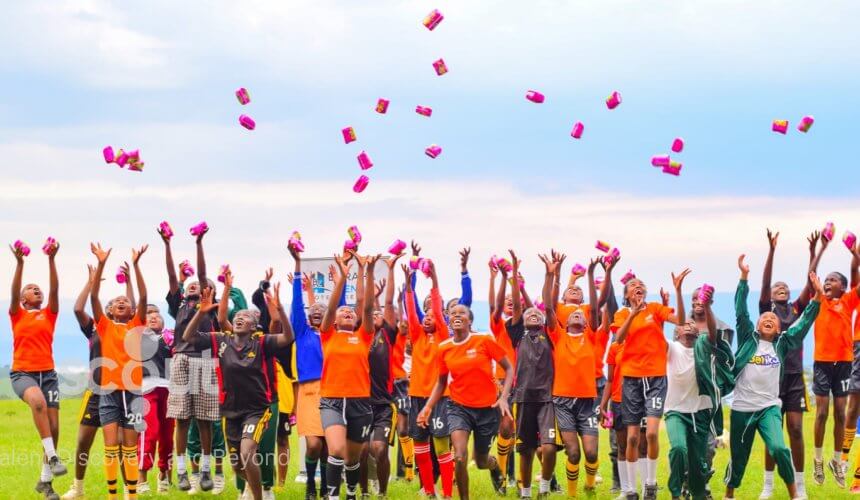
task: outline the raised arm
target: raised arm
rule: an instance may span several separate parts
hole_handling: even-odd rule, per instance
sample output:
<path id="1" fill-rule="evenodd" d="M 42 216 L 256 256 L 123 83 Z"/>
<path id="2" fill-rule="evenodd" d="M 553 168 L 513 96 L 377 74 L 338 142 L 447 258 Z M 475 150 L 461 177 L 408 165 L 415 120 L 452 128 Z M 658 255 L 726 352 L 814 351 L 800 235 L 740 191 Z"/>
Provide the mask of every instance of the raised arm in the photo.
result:
<path id="1" fill-rule="evenodd" d="M 556 310 L 556 303 L 553 302 L 552 296 L 555 277 L 555 272 L 559 263 L 543 254 L 538 256 L 545 265 L 545 275 L 542 293 L 542 299 L 546 307 L 546 325 L 555 325 L 557 321 Z"/>
<path id="2" fill-rule="evenodd" d="M 522 320 L 523 308 L 520 295 L 521 289 L 519 285 L 519 266 L 520 262 L 515 253 L 511 248 L 509 251 L 512 261 L 512 276 L 513 282 L 511 286 L 512 290 L 512 313 L 511 324 L 517 324 Z"/>
<path id="3" fill-rule="evenodd" d="M 48 308 L 53 314 L 57 314 L 59 311 L 59 293 L 58 276 L 55 259 L 57 251 L 59 250 L 59 243 L 57 243 L 48 250 L 49 268 L 49 283 L 50 285 L 48 299 Z"/>
<path id="4" fill-rule="evenodd" d="M 261 280 L 257 288 L 252 295 L 252 302 L 254 305 L 260 312 L 260 327 L 265 334 L 270 333 L 269 328 L 269 323 L 273 320 L 267 306 L 264 293 L 270 288 L 270 283 L 274 272 L 272 268 L 268 268 L 265 272 L 264 280 Z M 289 278 L 293 278 L 291 275 Z"/>
<path id="5" fill-rule="evenodd" d="M 461 296 L 458 303 L 471 308 L 472 302 L 472 285 L 471 278 L 468 272 L 468 261 L 471 251 L 470 247 L 465 247 L 460 252 L 461 276 Z"/>
<path id="6" fill-rule="evenodd" d="M 808 278 L 809 273 L 817 273 L 817 269 L 824 252 L 829 244 L 829 240 L 821 237 L 819 231 L 814 231 L 807 239 L 809 243 L 810 255 L 810 263 L 807 272 L 807 279 L 804 287 L 798 297 L 797 301 L 798 313 L 807 305 L 811 297 L 814 292 L 813 285 Z M 820 250 L 816 251 L 816 244 L 820 241 L 821 245 Z"/>
<path id="7" fill-rule="evenodd" d="M 21 292 L 24 261 L 24 256 L 22 251 L 10 245 L 10 249 L 15 257 L 16 259 L 16 267 L 11 286 L 10 303 L 9 311 L 10 315 L 17 314 L 21 307 Z"/>
<path id="8" fill-rule="evenodd" d="M 218 306 L 213 301 L 215 291 L 211 287 L 206 287 L 202 289 L 200 302 L 197 311 L 184 330 L 182 339 L 184 342 L 191 343 L 195 341 L 195 338 L 199 336 L 198 329 L 202 318 Z"/>
<path id="9" fill-rule="evenodd" d="M 712 344 L 716 344 L 718 338 L 718 334 L 716 322 L 711 305 L 713 297 L 713 292 L 709 291 L 706 295 L 703 305 L 705 314 L 709 340 Z M 726 339 L 727 343 L 730 339 Z"/>
<path id="10" fill-rule="evenodd" d="M 529 295 L 524 285 L 521 287 L 516 287 L 520 289 L 522 295 L 522 299 L 525 308 L 530 308 L 535 306 Z M 518 279 L 517 283 L 519 286 L 521 275 L 518 275 Z"/>
<path id="11" fill-rule="evenodd" d="M 368 257 L 361 257 L 356 254 L 352 254 L 357 264 L 356 291 L 356 301 L 355 308 L 356 314 L 360 317 L 362 317 L 362 312 L 364 309 L 365 291 L 366 279 L 366 268 L 368 260 Z M 370 292 L 371 290 L 371 299 L 370 306 L 373 307 L 373 293 L 374 287 L 371 281 Z M 348 280 L 349 271 L 347 267 L 346 275 Z M 338 304 L 339 307 L 344 304 Z"/>
<path id="12" fill-rule="evenodd" d="M 206 227 L 196 238 L 197 275 L 201 290 L 208 285 L 208 281 L 207 277 L 206 268 L 205 255 L 203 247 L 203 238 L 210 228 Z"/>
<path id="13" fill-rule="evenodd" d="M 501 319 L 504 309 L 507 281 L 507 270 L 502 266 L 499 270 L 501 274 L 501 278 L 497 295 L 495 299 L 495 308 L 493 314 L 493 320 L 497 322 Z"/>
<path id="14" fill-rule="evenodd" d="M 413 343 L 417 341 L 418 337 L 422 333 L 421 323 L 417 315 L 417 309 L 414 297 L 414 289 L 409 285 L 413 272 L 408 265 L 404 264 L 400 266 L 404 273 L 405 279 L 405 294 L 404 301 L 406 309 L 409 334 L 410 339 Z"/>
<path id="15" fill-rule="evenodd" d="M 594 282 L 594 270 L 600 260 L 600 256 L 596 258 L 592 259 L 587 269 L 587 276 L 589 296 L 590 312 L 587 318 L 589 327 L 593 332 L 597 331 L 599 324 L 598 318 L 601 307 L 598 297 L 597 291 Z M 605 290 L 607 280 L 605 278 L 600 289 Z"/>
<path id="16" fill-rule="evenodd" d="M 646 304 L 643 299 L 631 305 L 630 309 L 631 311 L 621 326 L 616 334 L 616 342 L 623 344 L 628 334 L 633 321 L 640 313 L 646 309 Z"/>
<path id="17" fill-rule="evenodd" d="M 294 331 L 301 333 L 307 330 L 308 321 L 303 302 L 302 292 L 302 282 L 301 259 L 300 254 L 291 247 L 288 247 L 289 252 L 294 260 L 294 273 L 292 283 L 292 292 L 290 318 L 291 319 Z"/>
<path id="18" fill-rule="evenodd" d="M 144 278 L 139 267 L 139 261 L 141 257 L 146 251 L 148 249 L 148 245 L 144 245 L 138 250 L 132 249 L 132 259 L 137 286 L 138 290 L 139 300 L 137 307 L 136 314 L 141 323 L 145 323 L 146 319 L 148 299 L 147 291 Z"/>
<path id="19" fill-rule="evenodd" d="M 91 243 L 91 251 L 96 257 L 98 262 L 91 286 L 91 306 L 94 322 L 98 323 L 103 315 L 103 308 L 99 298 L 101 280 L 106 262 L 110 254 L 112 249 L 103 250 L 100 244 L 95 244 Z"/>
<path id="20" fill-rule="evenodd" d="M 375 297 L 375 281 L 374 270 L 376 263 L 382 256 L 378 254 L 374 256 L 370 256 L 366 259 L 365 280 L 364 291 L 365 295 L 362 309 L 358 311 L 361 315 L 363 324 L 365 331 L 373 332 L 373 316 Z"/>
<path id="21" fill-rule="evenodd" d="M 774 257 L 779 235 L 779 232 L 773 233 L 768 227 L 767 232 L 767 236 L 769 244 L 769 249 L 762 276 L 762 280 L 761 293 L 759 301 L 760 304 L 767 304 L 771 302 L 771 294 L 772 272 Z"/>
<path id="22" fill-rule="evenodd" d="M 128 262 L 124 262 L 120 267 L 120 271 L 125 277 L 125 295 L 129 300 L 130 303 L 136 306 L 136 302 L 134 288 L 135 284 L 132 278 L 131 267 Z"/>
<path id="23" fill-rule="evenodd" d="M 812 327 L 818 315 L 822 298 L 825 297 L 821 283 L 818 277 L 815 273 L 809 272 L 809 280 L 812 284 L 815 294 L 811 301 L 804 309 L 800 317 L 788 329 L 784 335 L 788 350 L 796 349 L 802 346 L 805 337 Z"/>
<path id="24" fill-rule="evenodd" d="M 74 313 L 80 327 L 83 328 L 90 324 L 94 320 L 85 312 L 85 307 L 86 301 L 91 292 L 93 278 L 95 274 L 95 268 L 88 264 L 88 279 L 78 296 L 74 304 Z"/>
<path id="25" fill-rule="evenodd" d="M 330 330 L 333 326 L 339 301 L 339 298 L 343 291 L 347 277 L 348 269 L 341 256 L 336 254 L 334 257 L 340 271 L 336 280 L 334 288 L 330 297 L 328 306 L 321 322 L 320 331 L 323 332 Z"/>
<path id="26" fill-rule="evenodd" d="M 294 341 L 294 334 L 288 317 L 280 299 L 280 283 L 276 283 L 273 288 L 272 301 L 273 309 L 277 310 L 277 314 L 281 327 L 281 333 L 277 335 L 278 348 L 284 348 Z"/>
<path id="27" fill-rule="evenodd" d="M 385 262 L 387 266 L 387 285 L 385 290 L 385 294 L 383 314 L 386 322 L 393 328 L 397 328 L 397 317 L 394 305 L 395 277 L 394 269 L 397 261 L 405 254 L 401 253 L 393 258 L 387 259 Z"/>
<path id="28" fill-rule="evenodd" d="M 855 243 L 854 247 L 850 250 L 852 254 L 851 267 L 851 277 L 850 288 L 856 288 L 860 282 L 860 244 Z M 857 292 L 860 294 L 860 291 Z"/>
<path id="29" fill-rule="evenodd" d="M 226 332 L 232 331 L 232 325 L 228 318 L 229 300 L 232 289 L 233 277 L 231 270 L 228 268 L 224 276 L 224 284 L 221 299 L 217 307 L 217 318 L 220 330 Z"/>
<path id="30" fill-rule="evenodd" d="M 488 264 L 489 270 L 489 288 L 488 297 L 489 313 L 492 319 L 494 318 L 497 307 L 496 306 L 496 290 L 495 285 L 496 279 L 498 275 L 498 269 L 493 263 L 491 259 Z"/>
<path id="31" fill-rule="evenodd" d="M 447 326 L 445 322 L 444 307 L 438 283 L 438 276 L 434 261 L 430 261 L 429 267 L 432 286 L 431 291 L 431 308 L 434 316 L 435 330 L 438 335 L 444 331 L 446 336 L 441 339 L 447 338 Z M 437 342 L 441 341 L 440 337 L 437 337 Z"/>
<path id="32" fill-rule="evenodd" d="M 169 292 L 174 295 L 179 289 L 179 282 L 178 280 L 171 247 L 170 238 L 166 237 L 159 228 L 157 230 L 165 246 L 165 258 L 169 287 Z"/>
<path id="33" fill-rule="evenodd" d="M 424 318 L 424 312 L 422 306 L 419 302 L 417 295 L 417 293 L 413 293 L 413 298 L 416 310 L 417 315 L 419 322 L 423 322 Z M 421 251 L 421 247 L 413 240 L 411 243 L 412 255 L 414 257 L 418 257 Z M 417 273 L 412 273 L 411 281 L 407 281 L 413 292 L 416 292 L 417 277 Z"/>
<path id="34" fill-rule="evenodd" d="M 747 300 L 749 292 L 748 278 L 749 272 L 749 267 L 744 261 L 745 255 L 742 254 L 738 259 L 738 267 L 740 271 L 740 277 L 735 296 L 736 326 L 738 337 L 738 347 L 744 344 L 753 334 L 754 330 L 754 326 L 750 318 L 747 304 Z"/>
<path id="35" fill-rule="evenodd" d="M 686 321 L 684 300 L 682 292 L 682 285 L 685 278 L 691 271 L 689 269 L 685 269 L 677 276 L 673 273 L 671 274 L 676 295 L 677 308 L 674 315 L 670 315 L 668 320 L 677 325 L 683 325 Z"/>

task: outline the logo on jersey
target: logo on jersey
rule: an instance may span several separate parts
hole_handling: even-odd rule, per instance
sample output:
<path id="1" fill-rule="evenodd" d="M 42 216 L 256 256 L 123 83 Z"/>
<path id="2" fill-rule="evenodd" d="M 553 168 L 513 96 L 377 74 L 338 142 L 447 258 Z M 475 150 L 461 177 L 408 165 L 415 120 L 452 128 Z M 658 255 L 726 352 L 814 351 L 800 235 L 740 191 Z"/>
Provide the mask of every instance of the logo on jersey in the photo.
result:
<path id="1" fill-rule="evenodd" d="M 779 358 L 770 354 L 766 354 L 762 355 L 753 355 L 748 363 L 759 366 L 777 366 L 781 364 Z"/>
<path id="2" fill-rule="evenodd" d="M 246 357 L 248 359 L 255 358 L 256 356 L 255 352 L 252 351 L 248 353 Z"/>
<path id="3" fill-rule="evenodd" d="M 475 348 L 471 348 L 466 351 L 466 356 L 469 358 L 475 358 L 477 355 L 477 351 Z"/>
<path id="4" fill-rule="evenodd" d="M 225 342 L 221 342 L 219 348 L 218 352 L 218 356 L 219 358 L 222 357 L 223 354 L 227 347 L 227 345 Z"/>
<path id="5" fill-rule="evenodd" d="M 351 344 L 358 344 L 359 342 L 359 340 L 357 336 L 351 335 L 347 337 L 347 342 Z"/>

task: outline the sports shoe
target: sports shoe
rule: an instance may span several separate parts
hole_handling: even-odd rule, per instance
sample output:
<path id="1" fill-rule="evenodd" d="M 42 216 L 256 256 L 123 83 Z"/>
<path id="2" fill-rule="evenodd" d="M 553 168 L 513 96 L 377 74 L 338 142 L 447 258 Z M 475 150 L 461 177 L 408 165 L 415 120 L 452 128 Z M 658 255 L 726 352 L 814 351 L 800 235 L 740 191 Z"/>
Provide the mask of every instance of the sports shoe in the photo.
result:
<path id="1" fill-rule="evenodd" d="M 191 473 L 190 480 L 191 488 L 192 489 L 188 490 L 189 495 L 192 495 L 200 493 L 200 486 L 199 488 L 200 481 L 200 477 L 199 473 Z"/>
<path id="2" fill-rule="evenodd" d="M 157 480 L 157 494 L 163 494 L 169 492 L 170 486 L 170 481 L 169 477 L 165 477 Z"/>
<path id="3" fill-rule="evenodd" d="M 191 488 L 189 477 L 187 472 L 185 473 L 181 473 L 177 474 L 177 486 L 179 490 L 184 491 L 189 491 Z"/>
<path id="4" fill-rule="evenodd" d="M 271 488 L 267 489 L 264 488 L 262 492 L 262 499 L 265 500 L 275 500 L 275 495 Z"/>
<path id="5" fill-rule="evenodd" d="M 825 478 L 824 473 L 824 467 L 823 460 L 814 459 L 813 472 L 813 478 L 816 484 L 821 485 L 823 484 Z"/>
<path id="6" fill-rule="evenodd" d="M 36 492 L 43 494 L 46 500 L 59 500 L 59 496 L 53 489 L 51 481 L 38 481 L 35 487 Z"/>
<path id="7" fill-rule="evenodd" d="M 48 464 L 54 477 L 65 475 L 67 472 L 67 467 L 64 465 L 56 455 L 48 460 Z"/>
<path id="8" fill-rule="evenodd" d="M 148 482 L 144 481 L 145 482 L 139 482 L 137 486 L 136 490 L 138 494 L 146 494 L 151 492 L 151 490 L 150 486 Z"/>
<path id="9" fill-rule="evenodd" d="M 202 471 L 200 475 L 199 484 L 200 490 L 205 491 L 210 491 L 214 488 L 214 483 L 212 479 L 209 471 Z"/>
<path id="10" fill-rule="evenodd" d="M 639 500 L 639 494 L 636 492 L 628 492 L 625 497 L 625 500 Z"/>
<path id="11" fill-rule="evenodd" d="M 595 484 L 598 485 L 602 484 L 603 483 L 603 479 L 601 475 L 599 473 L 595 475 Z"/>
<path id="12" fill-rule="evenodd" d="M 507 488 L 515 490 L 517 489 L 517 482 L 515 477 L 510 477 L 510 475 L 507 479 Z"/>
<path id="13" fill-rule="evenodd" d="M 316 500 L 317 498 L 317 492 L 316 488 L 310 488 L 306 486 L 305 493 L 305 497 L 303 497 L 307 500 Z"/>
<path id="14" fill-rule="evenodd" d="M 773 489 L 773 485 L 771 484 L 765 484 L 763 487 L 762 491 L 758 498 L 760 499 L 758 500 L 768 500 L 772 498 L 774 492 Z"/>
<path id="15" fill-rule="evenodd" d="M 645 490 L 643 500 L 656 500 L 657 496 L 657 485 L 645 485 Z"/>
<path id="16" fill-rule="evenodd" d="M 375 480 L 369 480 L 368 483 L 368 489 L 370 494 L 374 495 L 378 495 L 379 491 L 379 487 L 380 487 L 378 479 L 373 479 Z"/>
<path id="17" fill-rule="evenodd" d="M 61 496 L 61 500 L 73 500 L 85 498 L 85 493 L 84 495 L 83 487 L 77 489 L 74 483 L 67 492 Z"/>
<path id="18" fill-rule="evenodd" d="M 214 495 L 219 495 L 224 491 L 225 487 L 225 475 L 216 473 L 213 478 L 213 488 L 210 492 Z"/>
<path id="19" fill-rule="evenodd" d="M 838 461 L 831 459 L 828 463 L 829 468 L 833 476 L 840 488 L 845 488 L 845 476 L 843 471 L 842 464 Z"/>
<path id="20" fill-rule="evenodd" d="M 306 483 L 307 481 L 307 476 L 306 471 L 300 471 L 297 475 L 295 479 L 296 484 L 297 483 Z"/>
<path id="21" fill-rule="evenodd" d="M 501 472 L 498 467 L 494 469 L 490 469 L 491 480 L 495 491 L 502 496 L 506 496 L 506 486 L 504 478 L 502 476 Z"/>

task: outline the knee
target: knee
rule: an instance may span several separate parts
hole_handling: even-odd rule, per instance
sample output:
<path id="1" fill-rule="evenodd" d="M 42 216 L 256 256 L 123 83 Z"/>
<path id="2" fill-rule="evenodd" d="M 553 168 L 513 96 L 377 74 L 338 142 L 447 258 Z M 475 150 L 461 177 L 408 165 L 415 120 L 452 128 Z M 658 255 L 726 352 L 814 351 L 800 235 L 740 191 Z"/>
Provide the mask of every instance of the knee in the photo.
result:
<path id="1" fill-rule="evenodd" d="M 789 448 L 783 443 L 778 443 L 773 446 L 769 451 L 774 460 L 778 461 L 782 459 L 787 460 L 791 460 L 791 453 Z"/>
<path id="2" fill-rule="evenodd" d="M 40 414 L 45 412 L 47 408 L 44 398 L 39 398 L 41 399 L 36 399 L 32 400 L 30 404 L 31 408 L 34 413 L 38 413 Z"/>
<path id="3" fill-rule="evenodd" d="M 468 464 L 468 454 L 467 449 L 455 449 L 453 453 L 454 457 L 454 461 L 456 466 L 461 466 L 466 467 Z"/>
<path id="4" fill-rule="evenodd" d="M 816 407 L 816 419 L 827 419 L 829 412 L 829 400 L 824 402 L 820 402 Z"/>
<path id="5" fill-rule="evenodd" d="M 578 448 L 569 447 L 565 449 L 566 458 L 568 462 L 576 464 L 580 462 L 581 458 L 580 452 Z"/>
<path id="6" fill-rule="evenodd" d="M 371 443 L 370 448 L 370 454 L 372 454 L 378 462 L 387 458 L 388 447 L 386 443 L 377 441 Z"/>
<path id="7" fill-rule="evenodd" d="M 647 430 L 645 435 L 646 439 L 646 441 L 650 444 L 655 444 L 659 442 L 659 435 L 657 430 L 656 429 L 652 430 L 651 429 Z"/>
<path id="8" fill-rule="evenodd" d="M 790 422 L 788 426 L 788 434 L 790 439 L 796 441 L 803 441 L 803 432 L 802 423 L 794 422 Z"/>

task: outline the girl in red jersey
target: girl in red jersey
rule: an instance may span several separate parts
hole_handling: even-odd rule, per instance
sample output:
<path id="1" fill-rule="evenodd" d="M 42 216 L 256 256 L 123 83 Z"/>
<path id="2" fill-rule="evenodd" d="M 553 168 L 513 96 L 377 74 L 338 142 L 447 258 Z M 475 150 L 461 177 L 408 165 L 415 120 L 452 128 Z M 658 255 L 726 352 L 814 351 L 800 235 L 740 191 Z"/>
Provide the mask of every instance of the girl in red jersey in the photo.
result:
<path id="1" fill-rule="evenodd" d="M 11 298 L 9 312 L 13 335 L 13 361 L 10 377 L 15 393 L 30 407 L 37 432 L 41 439 L 45 460 L 36 489 L 47 498 L 56 498 L 51 482 L 53 477 L 65 474 L 67 470 L 58 457 L 55 449 L 59 430 L 59 388 L 57 375 L 54 369 L 52 346 L 55 326 L 58 313 L 58 276 L 54 260 L 60 244 L 54 244 L 47 251 L 49 263 L 50 287 L 47 307 L 41 307 L 45 296 L 37 284 L 28 284 L 22 288 L 22 280 L 25 256 L 20 248 L 9 247 L 16 259 L 16 267 L 11 287 Z"/>
<path id="2" fill-rule="evenodd" d="M 442 397 L 450 382 L 450 398 L 448 402 L 448 425 L 451 431 L 458 489 L 461 499 L 469 499 L 468 456 L 468 443 L 470 434 L 474 432 L 474 458 L 478 469 L 489 469 L 496 489 L 502 478 L 497 460 L 489 455 L 490 442 L 498 432 L 500 417 L 511 417 L 508 400 L 513 378 L 512 366 L 501 347 L 496 343 L 491 334 L 472 332 L 472 314 L 467 306 L 461 304 L 453 307 L 449 319 L 454 335 L 440 343 L 438 349 L 439 369 L 438 380 L 426 404 L 417 417 L 418 426 L 427 427 L 434 407 Z M 500 394 L 498 394 L 493 369 L 493 360 L 505 369 L 505 380 Z M 431 277 L 436 282 L 436 267 L 431 263 L 430 267 Z"/>
<path id="3" fill-rule="evenodd" d="M 337 307 L 348 276 L 348 266 L 339 254 L 334 257 L 340 272 L 320 327 L 323 356 L 320 408 L 321 418 L 329 453 L 326 478 L 329 498 L 338 498 L 342 473 L 345 469 L 347 485 L 347 498 L 355 498 L 360 476 L 360 458 L 363 445 L 369 440 L 373 417 L 370 402 L 370 379 L 368 354 L 373 337 L 374 267 L 380 255 L 357 259 L 358 263 L 366 262 L 366 272 L 360 322 L 356 310 L 348 306 Z"/>

